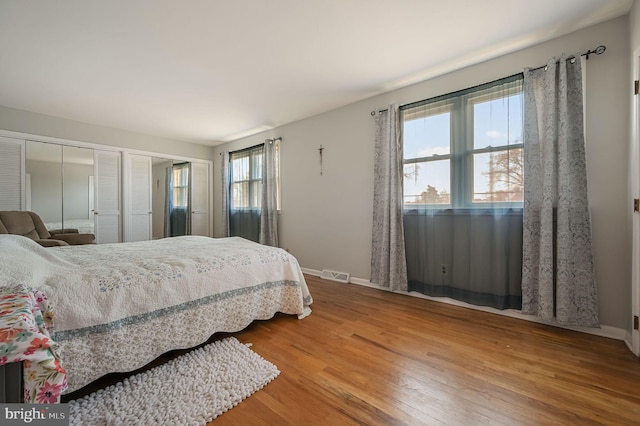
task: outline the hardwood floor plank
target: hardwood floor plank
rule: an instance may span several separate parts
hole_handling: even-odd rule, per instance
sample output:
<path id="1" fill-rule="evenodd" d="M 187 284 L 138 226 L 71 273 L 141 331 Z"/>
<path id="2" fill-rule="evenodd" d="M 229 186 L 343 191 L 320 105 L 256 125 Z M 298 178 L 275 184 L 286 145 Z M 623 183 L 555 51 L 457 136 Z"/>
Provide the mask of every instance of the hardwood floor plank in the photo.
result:
<path id="1" fill-rule="evenodd" d="M 217 426 L 240 419 L 248 412 L 251 419 L 263 406 L 252 401 L 259 394 L 264 393 L 277 400 L 278 405 L 260 413 L 263 418 L 278 424 L 437 424 L 473 425 L 486 424 L 524 425 L 575 424 L 635 425 L 640 424 L 640 361 L 619 341 L 464 308 L 353 285 L 341 284 L 306 276 L 314 299 L 313 314 L 302 320 L 280 315 L 270 321 L 258 323 L 235 335 L 242 341 L 254 343 L 254 350 L 281 367 L 281 377 L 215 421 Z"/>

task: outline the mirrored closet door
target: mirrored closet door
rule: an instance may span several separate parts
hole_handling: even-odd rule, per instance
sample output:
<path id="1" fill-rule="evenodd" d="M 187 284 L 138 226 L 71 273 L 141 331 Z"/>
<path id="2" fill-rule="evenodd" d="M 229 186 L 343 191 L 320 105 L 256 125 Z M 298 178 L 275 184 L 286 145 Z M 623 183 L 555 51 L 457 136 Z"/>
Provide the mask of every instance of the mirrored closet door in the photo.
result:
<path id="1" fill-rule="evenodd" d="M 63 174 L 62 187 L 63 195 L 62 199 L 63 225 L 64 229 L 74 229 L 81 233 L 91 233 L 95 234 L 94 229 L 94 154 L 92 149 L 67 146 L 62 146 L 62 166 Z"/>
<path id="2" fill-rule="evenodd" d="M 120 153 L 116 152 L 34 141 L 25 141 L 25 161 L 26 209 L 38 214 L 49 231 L 70 230 L 84 234 L 95 234 L 97 243 L 113 243 L 120 242 Z"/>
<path id="3" fill-rule="evenodd" d="M 26 210 L 32 211 L 39 215 L 49 231 L 63 229 L 63 188 L 62 145 L 51 144 L 42 142 L 26 141 L 25 150 L 26 196 Z"/>
<path id="4" fill-rule="evenodd" d="M 80 233 L 94 233 L 94 154 L 92 149 L 84 148 L 33 141 L 26 141 L 25 150 L 26 192 L 26 209 L 34 212 L 40 216 L 49 231 L 68 229 L 76 230 Z"/>
<path id="5" fill-rule="evenodd" d="M 185 235 L 210 235 L 210 164 L 203 162 L 194 162 L 136 154 L 35 141 L 25 141 L 25 163 L 26 209 L 33 211 L 39 215 L 49 230 L 74 229 L 81 233 L 94 233 L 97 243 L 131 242 Z"/>

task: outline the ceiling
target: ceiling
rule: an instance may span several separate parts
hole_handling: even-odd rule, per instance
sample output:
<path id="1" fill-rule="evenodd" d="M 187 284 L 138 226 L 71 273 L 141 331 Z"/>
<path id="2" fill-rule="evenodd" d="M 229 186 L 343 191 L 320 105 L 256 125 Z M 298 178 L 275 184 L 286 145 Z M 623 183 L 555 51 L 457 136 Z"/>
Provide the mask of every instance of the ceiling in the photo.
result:
<path id="1" fill-rule="evenodd" d="M 269 0 L 191 0 L 185 3 L 173 0 L 0 0 L 0 105 L 95 124 L 182 141 L 213 145 L 279 126 L 520 49 L 628 13 L 633 0 Z"/>

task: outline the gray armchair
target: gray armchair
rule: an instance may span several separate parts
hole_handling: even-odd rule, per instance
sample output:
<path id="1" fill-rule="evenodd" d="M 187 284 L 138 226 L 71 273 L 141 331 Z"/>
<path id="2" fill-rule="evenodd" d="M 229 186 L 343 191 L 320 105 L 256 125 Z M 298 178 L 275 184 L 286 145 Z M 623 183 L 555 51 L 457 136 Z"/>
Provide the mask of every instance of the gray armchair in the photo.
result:
<path id="1" fill-rule="evenodd" d="M 81 234 L 77 232 L 50 233 L 39 216 L 36 213 L 28 211 L 0 211 L 0 234 L 12 234 L 21 235 L 31 239 L 46 247 L 72 245 L 95 244 L 95 234 Z"/>

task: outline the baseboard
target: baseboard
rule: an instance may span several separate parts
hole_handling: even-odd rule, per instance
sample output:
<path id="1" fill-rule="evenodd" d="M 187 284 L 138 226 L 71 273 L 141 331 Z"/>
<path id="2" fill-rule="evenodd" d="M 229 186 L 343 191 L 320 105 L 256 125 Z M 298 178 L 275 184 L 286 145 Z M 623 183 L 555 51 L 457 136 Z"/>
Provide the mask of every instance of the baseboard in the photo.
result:
<path id="1" fill-rule="evenodd" d="M 626 330 L 614 327 L 603 325 L 599 328 L 579 327 L 569 327 L 543 321 L 536 317 L 523 314 L 516 310 L 500 310 L 494 308 L 474 305 L 446 297 L 432 297 L 416 292 L 401 292 L 397 291 L 392 293 L 405 295 L 453 305 L 509 317 L 576 331 L 622 341 L 631 349 L 631 334 Z M 349 283 L 391 292 L 388 288 L 372 283 L 369 280 L 355 277 L 350 277 Z M 320 277 L 321 271 L 305 268 L 301 268 L 304 274 Z"/>
<path id="2" fill-rule="evenodd" d="M 624 342 L 632 353 L 634 352 L 633 348 L 632 337 L 631 333 L 628 331 L 625 332 Z M 640 355 L 640 354 L 634 354 L 638 356 Z"/>
<path id="3" fill-rule="evenodd" d="M 313 276 L 320 277 L 321 275 L 321 271 L 318 270 L 301 267 L 302 272 L 305 274 L 311 275 Z"/>

